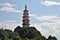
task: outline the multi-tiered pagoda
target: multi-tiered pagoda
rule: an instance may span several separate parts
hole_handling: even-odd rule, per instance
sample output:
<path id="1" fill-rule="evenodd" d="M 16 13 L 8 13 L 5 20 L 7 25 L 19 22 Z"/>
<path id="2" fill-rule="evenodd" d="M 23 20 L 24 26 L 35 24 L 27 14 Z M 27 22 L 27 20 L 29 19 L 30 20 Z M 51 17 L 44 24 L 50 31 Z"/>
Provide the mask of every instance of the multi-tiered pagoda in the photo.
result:
<path id="1" fill-rule="evenodd" d="M 24 26 L 22 27 L 29 27 L 30 23 L 29 25 L 29 14 L 27 9 L 27 5 L 25 5 L 25 9 L 23 15 L 23 21 L 22 19 L 23 23 L 22 25 Z"/>

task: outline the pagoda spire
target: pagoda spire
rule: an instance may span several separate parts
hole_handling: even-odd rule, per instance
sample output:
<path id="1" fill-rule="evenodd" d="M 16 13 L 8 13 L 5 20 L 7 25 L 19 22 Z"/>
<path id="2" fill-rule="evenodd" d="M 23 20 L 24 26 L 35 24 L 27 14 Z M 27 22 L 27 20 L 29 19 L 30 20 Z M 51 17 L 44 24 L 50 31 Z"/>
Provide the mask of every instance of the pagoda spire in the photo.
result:
<path id="1" fill-rule="evenodd" d="M 27 5 L 25 3 L 25 10 L 27 10 Z"/>
<path id="2" fill-rule="evenodd" d="M 29 14 L 27 9 L 27 5 L 25 5 L 25 9 L 23 15 L 23 21 L 22 19 L 23 23 L 22 25 L 24 26 L 22 27 L 29 27 L 30 23 L 29 25 Z"/>

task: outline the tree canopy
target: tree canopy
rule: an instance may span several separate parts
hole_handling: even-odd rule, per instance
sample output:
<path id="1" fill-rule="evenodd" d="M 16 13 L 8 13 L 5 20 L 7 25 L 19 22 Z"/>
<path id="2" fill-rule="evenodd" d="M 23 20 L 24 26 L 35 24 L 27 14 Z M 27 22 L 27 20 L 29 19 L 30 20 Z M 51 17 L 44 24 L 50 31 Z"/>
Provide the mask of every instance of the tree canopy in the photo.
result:
<path id="1" fill-rule="evenodd" d="M 8 29 L 3 29 L 5 30 L 1 29 L 0 30 L 0 40 L 57 40 L 57 38 L 56 37 L 52 37 L 51 35 L 47 38 L 43 36 L 42 35 L 35 27 L 23 27 L 17 26 L 14 30 L 14 32 Z"/>

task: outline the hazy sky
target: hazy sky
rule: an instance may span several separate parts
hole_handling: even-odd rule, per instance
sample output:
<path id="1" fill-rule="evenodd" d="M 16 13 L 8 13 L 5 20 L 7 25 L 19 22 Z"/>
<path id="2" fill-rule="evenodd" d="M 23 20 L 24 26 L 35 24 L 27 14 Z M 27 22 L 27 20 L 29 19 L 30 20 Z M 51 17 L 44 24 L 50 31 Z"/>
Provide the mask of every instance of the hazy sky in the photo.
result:
<path id="1" fill-rule="evenodd" d="M 16 26 L 20 25 L 21 27 L 22 25 L 22 21 L 23 11 L 26 3 L 27 4 L 27 8 L 29 11 L 29 15 L 30 13 L 29 17 L 30 15 L 30 22 L 31 26 L 37 27 L 35 28 L 39 31 L 40 31 L 43 36 L 48 37 L 48 35 L 56 36 L 58 39 L 59 40 L 60 40 L 60 34 L 59 36 L 60 32 L 60 0 L 0 0 L 0 28 L 4 27 L 2 28 L 7 29 L 15 30 L 13 29 L 17 27 Z"/>

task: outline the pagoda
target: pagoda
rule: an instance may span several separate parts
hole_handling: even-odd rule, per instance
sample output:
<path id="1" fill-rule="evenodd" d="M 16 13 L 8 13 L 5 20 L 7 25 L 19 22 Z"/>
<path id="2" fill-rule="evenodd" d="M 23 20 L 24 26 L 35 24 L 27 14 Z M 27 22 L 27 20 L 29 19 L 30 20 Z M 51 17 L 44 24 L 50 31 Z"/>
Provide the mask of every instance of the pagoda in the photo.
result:
<path id="1" fill-rule="evenodd" d="M 25 5 L 25 9 L 23 15 L 23 21 L 22 19 L 23 23 L 23 25 L 22 23 L 23 27 L 29 27 L 30 24 L 29 23 L 30 19 L 29 21 L 29 14 L 27 9 L 27 5 Z"/>

